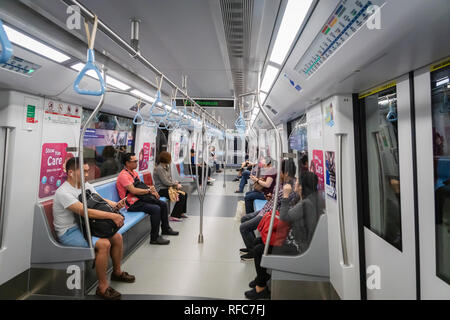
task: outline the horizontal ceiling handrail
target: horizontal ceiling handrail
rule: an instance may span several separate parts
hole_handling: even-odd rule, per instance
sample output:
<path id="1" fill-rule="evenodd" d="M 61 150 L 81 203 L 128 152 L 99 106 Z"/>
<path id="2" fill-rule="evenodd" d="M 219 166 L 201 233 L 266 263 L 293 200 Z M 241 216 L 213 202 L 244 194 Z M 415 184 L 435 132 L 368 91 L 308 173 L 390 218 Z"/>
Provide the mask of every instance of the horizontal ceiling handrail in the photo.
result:
<path id="1" fill-rule="evenodd" d="M 158 76 L 164 76 L 167 84 L 169 84 L 173 89 L 177 88 L 187 100 L 189 100 L 197 109 L 198 107 L 199 112 L 194 112 L 201 116 L 203 113 L 208 119 L 208 120 L 213 122 L 219 127 L 225 129 L 225 127 L 220 123 L 212 116 L 201 107 L 189 96 L 184 92 L 173 82 L 168 78 L 160 71 L 148 60 L 138 51 L 137 51 L 129 44 L 123 39 L 115 32 L 99 19 L 98 20 L 98 29 L 106 35 L 114 42 L 125 50 L 133 57 L 140 62 Z M 94 14 L 82 4 L 76 0 L 62 0 L 66 5 L 71 6 L 77 6 L 80 10 L 80 14 L 86 19 L 93 21 L 95 18 L 95 14 Z"/>

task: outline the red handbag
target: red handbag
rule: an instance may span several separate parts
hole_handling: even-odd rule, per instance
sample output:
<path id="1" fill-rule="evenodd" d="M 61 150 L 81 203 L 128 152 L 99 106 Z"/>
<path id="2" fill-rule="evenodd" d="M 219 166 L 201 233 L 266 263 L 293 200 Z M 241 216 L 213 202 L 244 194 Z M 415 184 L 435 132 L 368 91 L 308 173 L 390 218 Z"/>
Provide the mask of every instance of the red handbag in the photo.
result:
<path id="1" fill-rule="evenodd" d="M 284 242 L 289 232 L 290 228 L 290 223 L 281 220 L 279 216 L 279 212 L 276 210 L 276 215 L 274 221 L 273 229 L 270 241 L 270 246 L 281 246 Z M 270 211 L 264 215 L 257 228 L 262 238 L 264 245 L 266 242 L 269 230 L 271 217 L 272 212 Z"/>

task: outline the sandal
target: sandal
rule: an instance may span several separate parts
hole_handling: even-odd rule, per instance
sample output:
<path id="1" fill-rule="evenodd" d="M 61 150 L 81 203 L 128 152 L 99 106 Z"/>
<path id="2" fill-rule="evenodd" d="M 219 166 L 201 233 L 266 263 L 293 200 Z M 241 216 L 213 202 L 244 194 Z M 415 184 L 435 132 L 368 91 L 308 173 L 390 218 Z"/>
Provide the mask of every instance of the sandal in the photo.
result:
<path id="1" fill-rule="evenodd" d="M 117 276 L 113 273 L 111 276 L 111 281 L 117 281 L 122 282 L 131 283 L 135 282 L 135 276 L 131 275 L 126 272 L 121 272 L 123 273 L 119 276 Z"/>
<path id="2" fill-rule="evenodd" d="M 121 294 L 117 291 L 111 287 L 108 287 L 103 294 L 102 292 L 101 294 L 99 287 L 97 287 L 96 294 L 96 296 L 106 300 L 120 300 L 121 298 Z"/>

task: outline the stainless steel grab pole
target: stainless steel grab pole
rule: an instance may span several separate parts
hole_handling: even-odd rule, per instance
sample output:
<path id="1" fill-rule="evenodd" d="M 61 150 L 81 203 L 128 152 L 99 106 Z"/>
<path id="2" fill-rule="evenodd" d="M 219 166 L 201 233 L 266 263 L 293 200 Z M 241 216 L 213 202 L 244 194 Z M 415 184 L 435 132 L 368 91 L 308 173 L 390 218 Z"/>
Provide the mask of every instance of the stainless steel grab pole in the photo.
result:
<path id="1" fill-rule="evenodd" d="M 90 248 L 94 248 L 93 247 L 91 236 L 91 233 L 89 225 L 89 220 L 87 204 L 86 191 L 85 182 L 84 159 L 84 139 L 86 131 L 90 122 L 97 114 L 103 105 L 105 98 L 105 94 L 103 94 L 97 106 L 86 121 L 82 126 L 79 143 L 79 163 L 80 167 L 82 198 L 83 210 L 85 222 L 88 243 Z M 104 70 L 102 77 L 106 80 Z"/>
<path id="2" fill-rule="evenodd" d="M 195 112 L 200 115 L 205 114 L 209 120 L 214 122 L 216 124 L 221 128 L 224 128 L 219 122 L 200 106 L 182 90 L 174 83 L 169 79 L 160 71 L 154 66 L 144 57 L 122 38 L 115 32 L 99 19 L 98 22 L 98 30 L 100 30 L 112 40 L 126 51 L 133 57 L 157 75 L 160 76 L 164 76 L 165 80 L 173 89 L 177 89 L 196 107 L 202 112 L 200 113 Z M 77 0 L 62 0 L 66 5 L 71 6 L 76 6 L 80 9 L 80 13 L 84 18 L 89 20 L 93 20 L 95 16 L 93 13 Z"/>
<path id="3" fill-rule="evenodd" d="M 275 157 L 277 160 L 277 172 L 275 190 L 274 195 L 274 204 L 272 209 L 272 213 L 270 223 L 269 230 L 264 250 L 264 255 L 268 254 L 269 245 L 272 234 L 275 217 L 276 213 L 277 205 L 277 201 L 279 194 L 280 179 L 281 167 L 281 156 L 280 158 L 281 152 L 280 148 L 281 146 L 281 139 L 280 134 L 278 130 L 275 125 L 266 112 L 260 102 L 259 98 L 259 94 L 257 94 L 257 101 L 261 111 L 269 123 L 273 128 L 275 130 L 277 139 L 275 139 L 275 150 L 276 148 Z"/>
<path id="4" fill-rule="evenodd" d="M 9 154 L 9 146 L 10 140 L 11 128 L 6 128 L 5 133 L 5 139 L 3 159 L 3 168 L 1 185 L 0 204 L 0 249 L 2 248 L 3 234 L 5 217 L 6 213 L 6 201 L 7 187 L 7 183 L 9 172 L 9 164 L 8 160 Z"/>
<path id="5" fill-rule="evenodd" d="M 338 140 L 338 162 L 339 166 L 338 167 L 338 184 L 337 182 L 338 189 L 338 193 L 339 223 L 340 231 L 341 245 L 343 258 L 343 262 L 344 266 L 349 266 L 348 255 L 347 245 L 345 231 L 345 221 L 344 217 L 343 198 L 343 185 L 342 181 L 343 177 L 342 170 L 343 165 L 342 158 L 342 139 L 345 134 L 337 134 Z"/>
<path id="6" fill-rule="evenodd" d="M 224 178 L 223 183 L 223 188 L 226 188 L 226 166 L 227 148 L 227 140 L 226 131 L 224 131 L 224 149 L 222 153 L 224 175 L 223 178 Z"/>

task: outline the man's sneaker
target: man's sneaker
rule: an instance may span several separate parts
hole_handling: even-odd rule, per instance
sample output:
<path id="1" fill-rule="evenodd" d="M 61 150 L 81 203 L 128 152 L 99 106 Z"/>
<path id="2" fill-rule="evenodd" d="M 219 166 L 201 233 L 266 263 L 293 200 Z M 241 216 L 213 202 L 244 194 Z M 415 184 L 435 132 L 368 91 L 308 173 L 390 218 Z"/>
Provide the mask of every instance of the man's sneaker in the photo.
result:
<path id="1" fill-rule="evenodd" d="M 210 178 L 208 178 L 209 183 L 210 182 L 212 182 L 216 181 L 216 179 Z"/>
<path id="2" fill-rule="evenodd" d="M 96 295 L 97 296 L 105 300 L 120 300 L 121 298 L 121 294 L 117 291 L 111 287 L 108 287 L 105 291 L 104 293 L 101 293 L 99 288 L 97 286 Z"/>
<path id="3" fill-rule="evenodd" d="M 240 251 L 240 254 L 244 254 L 249 253 L 249 249 L 245 248 L 242 248 L 238 251 Z"/>
<path id="4" fill-rule="evenodd" d="M 166 235 L 175 236 L 179 235 L 179 232 L 178 231 L 174 231 L 174 230 L 170 228 L 162 232 L 162 235 Z"/>
<path id="5" fill-rule="evenodd" d="M 241 260 L 245 261 L 249 261 L 254 260 L 254 258 L 253 254 L 249 253 L 245 254 L 241 256 Z"/>
<path id="6" fill-rule="evenodd" d="M 160 238 L 159 236 L 156 240 L 152 240 L 151 239 L 150 244 L 159 245 L 168 245 L 170 242 L 170 240 L 167 240 L 160 236 Z"/>
<path id="7" fill-rule="evenodd" d="M 271 295 L 269 290 L 268 287 L 265 287 L 264 290 L 259 293 L 256 292 L 256 288 L 254 288 L 251 290 L 245 292 L 246 299 L 247 298 L 251 300 L 266 299 L 270 299 Z"/>

